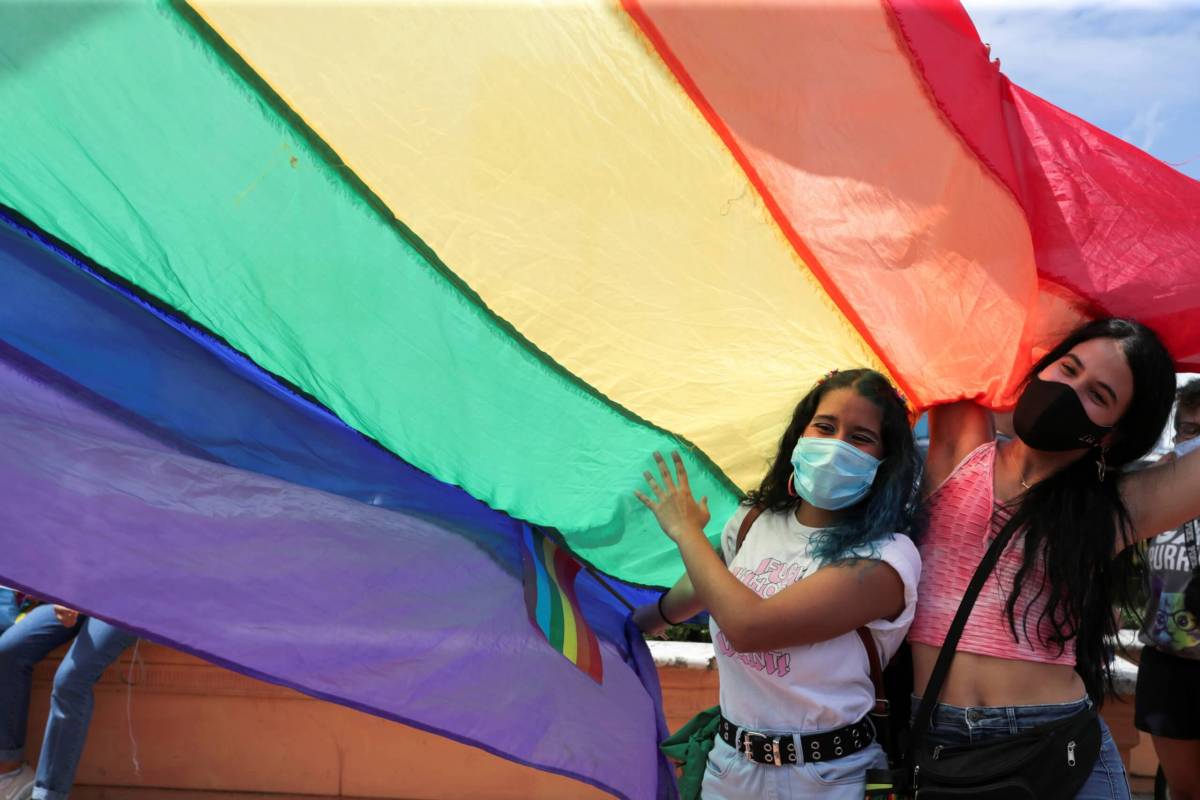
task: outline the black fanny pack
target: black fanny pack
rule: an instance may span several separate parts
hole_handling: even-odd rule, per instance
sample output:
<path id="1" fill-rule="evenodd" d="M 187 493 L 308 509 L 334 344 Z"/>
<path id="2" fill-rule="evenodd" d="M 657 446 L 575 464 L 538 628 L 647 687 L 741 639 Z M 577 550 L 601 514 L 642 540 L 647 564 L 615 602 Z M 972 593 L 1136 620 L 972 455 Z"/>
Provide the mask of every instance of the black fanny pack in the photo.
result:
<path id="1" fill-rule="evenodd" d="M 911 775 L 913 793 L 925 800 L 940 800 L 944 798 L 975 798 L 979 800 L 1049 800 L 1055 798 L 1073 798 L 1089 777 L 1100 750 L 1101 730 L 1096 711 L 1091 705 L 1076 714 L 1010 737 L 986 742 L 950 746 L 922 745 L 915 751 Z"/>
<path id="2" fill-rule="evenodd" d="M 978 595 L 1014 532 L 1008 530 L 995 539 L 979 565 L 961 602 L 933 670 L 914 721 L 906 761 L 892 770 L 870 770 L 867 776 L 867 797 L 911 798 L 920 796 L 921 800 L 947 800 L 954 797 L 981 800 L 1070 800 L 1088 779 L 1101 748 L 1101 727 L 1096 709 L 1090 704 L 1076 714 L 1003 739 L 959 745 L 932 745 L 923 741 L 932 723 L 933 713 L 957 646 Z"/>

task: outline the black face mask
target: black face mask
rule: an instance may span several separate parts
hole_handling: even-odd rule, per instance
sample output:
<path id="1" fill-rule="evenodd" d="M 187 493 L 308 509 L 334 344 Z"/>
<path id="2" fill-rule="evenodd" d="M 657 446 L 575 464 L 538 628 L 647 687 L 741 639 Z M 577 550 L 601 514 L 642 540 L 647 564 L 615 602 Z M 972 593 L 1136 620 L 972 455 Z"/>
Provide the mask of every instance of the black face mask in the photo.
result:
<path id="1" fill-rule="evenodd" d="M 1112 428 L 1095 424 L 1087 415 L 1075 391 L 1064 383 L 1043 381 L 1035 375 L 1019 398 L 1013 418 L 1015 432 L 1025 444 L 1036 450 L 1057 452 L 1095 447 Z"/>

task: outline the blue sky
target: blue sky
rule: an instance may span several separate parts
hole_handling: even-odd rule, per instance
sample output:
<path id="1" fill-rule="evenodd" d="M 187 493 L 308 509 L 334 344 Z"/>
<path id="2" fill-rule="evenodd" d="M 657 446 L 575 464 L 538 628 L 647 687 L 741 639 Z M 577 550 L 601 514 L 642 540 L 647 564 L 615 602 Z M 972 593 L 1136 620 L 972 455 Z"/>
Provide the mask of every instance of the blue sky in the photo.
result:
<path id="1" fill-rule="evenodd" d="M 1194 178 L 1200 179 L 1200 0 L 1122 0 L 1102 3 L 1067 0 L 1031 2 L 1027 0 L 963 0 L 983 39 L 992 46 L 992 57 L 1001 59 L 1001 68 L 1012 80 L 1057 105 L 1138 146 Z"/>

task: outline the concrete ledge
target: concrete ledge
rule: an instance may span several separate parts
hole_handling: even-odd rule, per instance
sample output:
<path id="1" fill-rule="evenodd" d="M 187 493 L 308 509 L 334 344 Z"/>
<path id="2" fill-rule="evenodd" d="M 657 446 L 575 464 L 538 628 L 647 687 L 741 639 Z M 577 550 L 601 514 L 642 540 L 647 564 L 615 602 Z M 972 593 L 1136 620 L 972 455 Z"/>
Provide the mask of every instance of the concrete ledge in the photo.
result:
<path id="1" fill-rule="evenodd" d="M 360 800 L 356 798 L 337 798 L 327 795 L 269 794 L 218 791 L 220 792 L 153 788 L 88 786 L 78 786 L 71 792 L 71 800 Z"/>
<path id="2" fill-rule="evenodd" d="M 128 653 L 102 677 L 96 688 L 96 711 L 78 775 L 76 797 L 97 799 L 171 797 L 201 800 L 207 792 L 426 800 L 487 797 L 505 800 L 552 800 L 609 797 L 594 787 L 516 764 L 468 746 L 237 674 L 168 648 L 141 641 L 136 665 Z M 64 651 L 59 651 L 37 666 L 27 742 L 27 759 L 35 761 L 40 747 L 53 675 Z M 116 791 L 116 786 L 156 790 L 146 794 Z"/>
<path id="3" fill-rule="evenodd" d="M 394 800 L 451 800 L 488 797 L 498 800 L 563 800 L 607 797 L 598 789 L 566 778 L 523 767 L 468 746 L 234 673 L 172 649 L 141 641 L 135 664 L 130 652 L 104 675 L 96 688 L 96 711 L 73 797 L 82 800 L 209 800 L 218 791 L 222 799 L 252 800 L 268 793 L 272 800 L 335 798 L 390 798 Z M 650 642 L 659 673 L 668 725 L 674 731 L 700 710 L 718 703 L 719 685 L 712 645 L 701 643 Z M 1118 671 L 1122 696 L 1106 704 L 1104 713 L 1127 765 L 1140 737 L 1132 724 L 1135 665 L 1122 661 Z M 26 757 L 36 760 L 46 714 L 52 677 L 64 651 L 58 651 L 36 668 Z M 1155 764 L 1142 756 L 1142 773 Z"/>
<path id="4" fill-rule="evenodd" d="M 706 670 L 716 670 L 715 651 L 710 643 L 679 642 L 667 641 L 647 641 L 656 666 L 660 669 L 671 668 Z"/>

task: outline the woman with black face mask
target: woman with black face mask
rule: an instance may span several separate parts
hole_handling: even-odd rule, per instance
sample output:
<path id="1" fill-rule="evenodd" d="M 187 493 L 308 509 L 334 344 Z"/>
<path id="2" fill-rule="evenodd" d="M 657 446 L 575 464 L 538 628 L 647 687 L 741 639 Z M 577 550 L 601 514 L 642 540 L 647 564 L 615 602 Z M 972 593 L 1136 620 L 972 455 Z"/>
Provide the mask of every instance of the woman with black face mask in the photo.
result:
<path id="1" fill-rule="evenodd" d="M 1122 467 L 1150 451 L 1167 422 L 1175 389 L 1174 364 L 1154 332 L 1134 321 L 1106 318 L 1081 327 L 1044 356 L 1030 371 L 1014 412 L 1015 439 L 997 442 L 990 412 L 969 402 L 937 408 L 930 415 L 931 437 L 925 479 L 929 528 L 920 547 L 924 565 L 916 617 L 910 632 L 917 698 L 924 695 L 967 587 L 993 541 L 1008 538 L 976 599 L 932 705 L 916 758 L 933 784 L 957 780 L 938 771 L 954 760 L 970 785 L 991 786 L 995 797 L 1129 798 L 1128 784 L 1114 742 L 1096 713 L 1110 679 L 1106 637 L 1116 633 L 1114 610 L 1130 587 L 1136 543 L 1200 515 L 1200 454 L 1188 455 L 1171 464 L 1124 475 Z M 1014 755 L 1006 762 L 993 745 L 1002 740 Z M 954 789 L 922 796 L 957 796 Z M 914 720 L 914 734 L 922 735 L 922 720 Z M 1017 790 L 1021 781 L 1041 788 Z"/>

